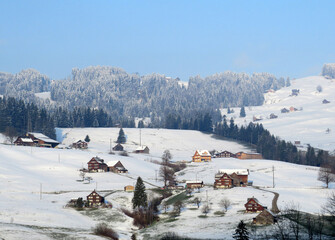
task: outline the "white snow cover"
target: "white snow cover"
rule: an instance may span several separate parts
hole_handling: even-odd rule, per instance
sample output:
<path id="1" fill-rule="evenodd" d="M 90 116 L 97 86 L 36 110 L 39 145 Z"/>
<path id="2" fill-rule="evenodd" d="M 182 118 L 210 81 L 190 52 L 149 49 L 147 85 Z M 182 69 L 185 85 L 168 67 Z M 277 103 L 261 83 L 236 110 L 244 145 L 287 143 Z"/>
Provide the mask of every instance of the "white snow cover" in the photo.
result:
<path id="1" fill-rule="evenodd" d="M 22 142 L 25 142 L 30 143 L 28 142 L 32 143 L 34 141 L 30 138 L 21 138 Z"/>
<path id="2" fill-rule="evenodd" d="M 120 211 L 121 207 L 131 209 L 133 193 L 123 192 L 125 185 L 135 185 L 138 175 L 144 180 L 147 189 L 164 186 L 160 179 L 156 180 L 156 174 L 161 166 L 151 160 L 160 161 L 164 150 L 170 150 L 173 157 L 172 161 L 191 161 L 195 149 L 219 149 L 223 146 L 231 152 L 252 151 L 246 147 L 237 143 L 217 139 L 208 134 L 195 131 L 156 129 L 142 129 L 142 142 L 150 146 L 151 154 L 135 154 L 131 152 L 139 146 L 139 129 L 124 129 L 127 139 L 125 146 L 129 151 L 129 157 L 109 154 L 110 139 L 117 140 L 119 128 L 74 128 L 72 129 L 57 129 L 58 138 L 66 145 L 83 136 L 89 135 L 91 141 L 88 150 L 70 149 L 56 149 L 15 146 L 0 144 L 0 200 L 0 238 L 9 239 L 21 239 L 27 236 L 34 239 L 51 239 L 57 236 L 74 239 L 104 239 L 92 234 L 92 228 L 99 222 L 108 219 L 108 224 L 120 235 L 120 239 L 130 239 L 131 233 L 138 230 L 132 224 L 132 219 L 126 216 Z M 165 222 L 166 215 L 160 214 L 161 221 L 149 228 L 137 232 L 140 240 L 144 234 L 153 240 L 160 233 L 173 231 L 181 235 L 197 238 L 232 239 L 232 235 L 240 219 L 249 223 L 256 214 L 244 214 L 244 205 L 249 197 L 255 197 L 270 209 L 274 194 L 250 187 L 214 190 L 212 186 L 217 172 L 221 169 L 249 169 L 250 173 L 248 178 L 253 181 L 254 186 L 279 193 L 278 205 L 281 209 L 291 202 L 299 204 L 302 211 L 318 213 L 335 185 L 331 184 L 331 189 L 326 189 L 324 184 L 317 180 L 318 168 L 270 160 L 243 160 L 232 158 L 217 158 L 209 162 L 189 163 L 186 168 L 176 174 L 177 180 L 182 182 L 188 180 L 202 180 L 206 186 L 198 191 L 193 192 L 192 197 L 187 202 L 176 222 Z M 120 160 L 128 169 L 129 174 L 118 174 L 110 172 L 86 173 L 86 177 L 94 178 L 90 183 L 80 181 L 79 169 L 86 167 L 89 160 L 98 155 L 107 162 Z M 95 189 L 106 196 L 106 201 L 113 203 L 113 208 L 90 211 L 78 211 L 64 207 L 70 199 L 85 197 Z M 198 196 L 203 202 L 208 201 L 212 209 L 206 218 L 198 218 L 203 213 L 191 201 Z M 219 203 L 226 196 L 232 203 L 225 216 L 219 217 L 213 213 L 222 210 Z M 273 165 L 275 180 L 273 188 Z M 148 190 L 149 198 L 153 195 Z"/>
<path id="3" fill-rule="evenodd" d="M 29 132 L 29 134 L 31 134 L 36 138 L 42 140 L 46 142 L 53 143 L 60 143 L 57 141 L 52 139 L 41 133 Z"/>
<path id="4" fill-rule="evenodd" d="M 219 172 L 222 173 L 227 173 L 229 175 L 235 173 L 239 175 L 249 175 L 249 173 L 248 169 L 219 169 Z"/>
<path id="5" fill-rule="evenodd" d="M 212 156 L 210 155 L 208 150 L 195 150 L 200 154 L 198 155 L 205 156 Z"/>

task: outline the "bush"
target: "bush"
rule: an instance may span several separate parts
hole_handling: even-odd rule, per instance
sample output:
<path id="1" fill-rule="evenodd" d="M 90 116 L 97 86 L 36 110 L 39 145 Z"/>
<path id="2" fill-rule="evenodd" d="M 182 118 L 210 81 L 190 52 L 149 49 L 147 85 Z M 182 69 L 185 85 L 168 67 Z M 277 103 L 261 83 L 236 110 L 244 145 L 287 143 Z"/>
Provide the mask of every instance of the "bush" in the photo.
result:
<path id="1" fill-rule="evenodd" d="M 190 240 L 190 238 L 181 237 L 176 234 L 177 233 L 172 232 L 168 232 L 164 234 L 163 237 L 160 238 L 160 240 Z"/>
<path id="2" fill-rule="evenodd" d="M 111 228 L 108 227 L 106 223 L 99 223 L 94 229 L 94 234 L 101 236 L 107 237 L 114 240 L 118 240 L 119 238 L 118 234 Z"/>

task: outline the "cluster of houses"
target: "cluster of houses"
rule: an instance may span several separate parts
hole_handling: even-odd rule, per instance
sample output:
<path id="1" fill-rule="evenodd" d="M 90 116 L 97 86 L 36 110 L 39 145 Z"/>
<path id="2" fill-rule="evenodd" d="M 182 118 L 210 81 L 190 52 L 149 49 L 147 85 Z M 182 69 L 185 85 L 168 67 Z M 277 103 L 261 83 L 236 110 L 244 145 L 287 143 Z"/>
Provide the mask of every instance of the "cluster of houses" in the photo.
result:
<path id="1" fill-rule="evenodd" d="M 244 187 L 248 185 L 248 180 L 249 170 L 247 169 L 220 169 L 216 175 L 215 173 L 215 176 L 214 189 L 225 188 L 240 187 Z"/>
<path id="2" fill-rule="evenodd" d="M 61 143 L 48 137 L 41 133 L 29 132 L 27 134 L 20 136 L 14 141 L 14 144 L 20 146 L 30 146 L 43 147 L 54 148 Z"/>
<path id="3" fill-rule="evenodd" d="M 266 209 L 268 208 L 262 204 L 254 197 L 247 199 L 247 203 L 244 205 L 247 213 L 256 213 L 261 212 L 254 218 L 252 223 L 258 225 L 266 225 L 273 224 L 277 222 L 277 218 L 275 214 L 270 210 Z"/>
<path id="4" fill-rule="evenodd" d="M 123 165 L 120 161 L 110 161 L 107 163 L 102 159 L 96 156 L 97 157 L 93 157 L 87 164 L 88 164 L 88 172 L 105 172 L 124 173 L 128 173 L 128 171 Z"/>
<path id="5" fill-rule="evenodd" d="M 263 159 L 262 155 L 259 153 L 251 153 L 239 152 L 235 154 L 228 151 L 216 152 L 212 155 L 210 154 L 208 150 L 196 150 L 196 151 L 192 158 L 192 162 L 207 162 L 211 161 L 212 158 L 229 158 L 248 159 Z"/>

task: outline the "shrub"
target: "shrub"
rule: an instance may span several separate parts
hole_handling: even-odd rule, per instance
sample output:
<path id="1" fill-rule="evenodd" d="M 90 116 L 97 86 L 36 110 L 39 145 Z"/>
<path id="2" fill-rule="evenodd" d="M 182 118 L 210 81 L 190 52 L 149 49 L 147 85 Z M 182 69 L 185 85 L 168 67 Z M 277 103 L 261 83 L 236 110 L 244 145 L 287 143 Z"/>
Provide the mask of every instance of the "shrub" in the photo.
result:
<path id="1" fill-rule="evenodd" d="M 94 229 L 94 233 L 97 235 L 107 237 L 114 240 L 118 240 L 119 238 L 118 234 L 111 228 L 108 227 L 106 223 L 99 223 Z"/>

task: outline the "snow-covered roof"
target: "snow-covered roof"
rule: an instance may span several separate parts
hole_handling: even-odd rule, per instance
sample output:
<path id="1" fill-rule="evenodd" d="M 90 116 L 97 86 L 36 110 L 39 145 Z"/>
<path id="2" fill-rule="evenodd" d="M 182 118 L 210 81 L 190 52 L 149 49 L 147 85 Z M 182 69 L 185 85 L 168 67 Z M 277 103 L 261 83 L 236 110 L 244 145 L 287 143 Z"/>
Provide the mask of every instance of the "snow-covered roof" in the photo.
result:
<path id="1" fill-rule="evenodd" d="M 249 173 L 248 169 L 219 169 L 219 172 L 222 173 L 226 173 L 230 175 L 231 174 L 236 173 L 238 175 L 249 175 Z"/>
<path id="2" fill-rule="evenodd" d="M 30 138 L 21 138 L 22 143 L 23 142 L 27 142 L 28 144 L 28 142 L 33 143 L 33 140 Z"/>
<path id="3" fill-rule="evenodd" d="M 199 180 L 197 181 L 195 181 L 189 180 L 191 181 L 186 181 L 186 184 L 201 184 L 204 182 Z"/>
<path id="4" fill-rule="evenodd" d="M 57 141 L 52 139 L 41 133 L 38 133 L 31 132 L 27 133 L 30 134 L 34 136 L 36 138 L 45 141 L 43 142 L 54 143 L 60 143 Z"/>
<path id="5" fill-rule="evenodd" d="M 211 156 L 208 150 L 195 150 L 202 156 Z"/>
<path id="6" fill-rule="evenodd" d="M 146 146 L 141 146 L 139 147 L 135 150 L 140 151 L 146 150 L 144 149 L 148 147 Z"/>
<path id="7" fill-rule="evenodd" d="M 119 161 L 110 161 L 106 164 L 110 167 L 112 167 L 116 165 Z"/>

